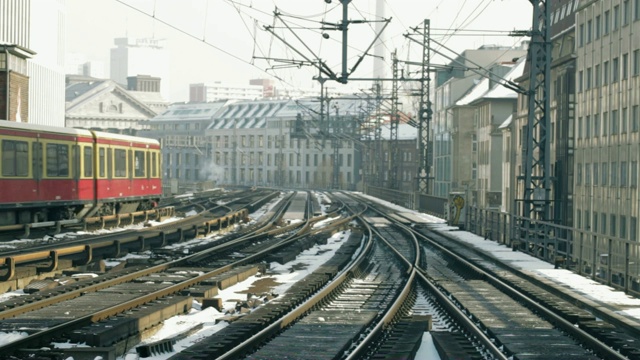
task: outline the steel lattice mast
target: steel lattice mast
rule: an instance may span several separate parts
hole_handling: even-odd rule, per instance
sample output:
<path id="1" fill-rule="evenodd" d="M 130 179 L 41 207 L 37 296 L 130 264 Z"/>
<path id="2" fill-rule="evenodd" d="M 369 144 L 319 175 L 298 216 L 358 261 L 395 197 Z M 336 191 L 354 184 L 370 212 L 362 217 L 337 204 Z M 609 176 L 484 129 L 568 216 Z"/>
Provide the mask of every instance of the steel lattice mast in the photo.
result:
<path id="1" fill-rule="evenodd" d="M 419 193 L 430 193 L 430 184 L 431 176 L 430 171 L 433 151 L 429 144 L 430 130 L 430 126 L 432 118 L 432 113 L 430 97 L 430 86 L 431 86 L 429 69 L 430 63 L 430 47 L 429 43 L 430 35 L 430 20 L 425 19 L 423 23 L 423 38 L 422 53 L 421 76 L 420 98 L 418 114 L 419 121 L 418 136 L 419 161 L 417 175 L 418 184 L 417 189 Z"/>
<path id="2" fill-rule="evenodd" d="M 522 133 L 527 135 L 523 142 L 526 146 L 524 150 L 524 163 L 523 170 L 525 174 L 519 177 L 524 180 L 522 207 L 522 216 L 530 219 L 551 220 L 551 204 L 550 135 L 550 77 L 551 52 L 550 33 L 550 11 L 549 0 L 531 0 L 533 7 L 533 25 L 531 33 L 531 42 L 528 54 L 530 70 L 528 96 L 528 116 L 526 128 Z"/>
<path id="3" fill-rule="evenodd" d="M 389 188 L 394 189 L 399 189 L 398 175 L 398 167 L 400 159 L 399 156 L 399 144 L 398 139 L 399 117 L 398 88 L 399 90 L 398 61 L 395 50 L 392 54 L 393 68 L 393 78 L 391 98 L 390 127 L 390 145 L 389 149 L 390 153 L 389 162 Z"/>

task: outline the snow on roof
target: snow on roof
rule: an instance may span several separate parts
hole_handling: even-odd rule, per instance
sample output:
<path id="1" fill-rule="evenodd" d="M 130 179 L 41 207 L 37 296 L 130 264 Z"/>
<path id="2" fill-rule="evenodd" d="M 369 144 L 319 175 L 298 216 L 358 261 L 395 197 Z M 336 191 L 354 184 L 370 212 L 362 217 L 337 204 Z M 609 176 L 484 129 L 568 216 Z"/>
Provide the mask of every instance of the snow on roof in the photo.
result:
<path id="1" fill-rule="evenodd" d="M 474 101 L 482 97 L 489 89 L 489 83 L 490 83 L 488 78 L 484 78 L 480 80 L 475 80 L 475 86 L 465 95 L 456 102 L 456 105 L 461 106 L 469 105 Z"/>
<path id="2" fill-rule="evenodd" d="M 513 115 L 509 115 L 505 121 L 499 126 L 499 129 L 507 128 L 511 123 L 512 121 Z"/>
<path id="3" fill-rule="evenodd" d="M 518 94 L 513 90 L 500 85 L 506 81 L 501 80 L 499 85 L 497 84 L 482 97 L 487 98 L 517 98 Z M 503 78 L 507 80 L 513 81 L 518 78 L 522 76 L 524 71 L 525 65 L 525 57 L 522 57 L 516 64 Z"/>
<path id="4" fill-rule="evenodd" d="M 491 82 L 488 77 L 476 82 L 476 85 L 464 96 L 457 101 L 456 105 L 460 106 L 469 105 L 481 99 L 514 99 L 518 96 L 515 91 L 502 85 L 505 81 L 501 79 L 499 82 Z M 525 57 L 522 57 L 502 78 L 513 81 L 523 75 L 525 64 Z"/>

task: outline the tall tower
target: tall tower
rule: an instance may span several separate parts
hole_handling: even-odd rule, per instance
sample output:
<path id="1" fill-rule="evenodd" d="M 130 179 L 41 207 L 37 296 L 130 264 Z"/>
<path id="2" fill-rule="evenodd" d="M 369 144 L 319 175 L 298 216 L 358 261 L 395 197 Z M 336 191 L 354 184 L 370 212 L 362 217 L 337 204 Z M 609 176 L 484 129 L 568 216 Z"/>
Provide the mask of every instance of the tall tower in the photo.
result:
<path id="1" fill-rule="evenodd" d="M 384 57 L 386 53 L 389 53 L 389 51 L 385 51 L 385 45 L 384 45 L 386 37 L 383 32 L 376 42 L 374 46 L 373 69 L 373 78 L 385 78 L 386 75 L 387 65 L 385 64 Z M 376 16 L 377 20 L 385 19 L 386 9 L 386 0 L 376 0 Z M 380 33 L 384 27 L 386 23 L 380 21 L 375 23 L 375 30 L 376 34 Z"/>
<path id="2" fill-rule="evenodd" d="M 127 78 L 131 76 L 143 75 L 147 75 L 161 79 L 161 88 L 160 93 L 164 99 L 169 99 L 170 90 L 169 83 L 169 56 L 165 46 L 165 40 L 153 38 L 116 38 L 114 41 L 116 47 L 111 49 L 110 64 L 110 78 L 123 86 L 127 86 Z"/>

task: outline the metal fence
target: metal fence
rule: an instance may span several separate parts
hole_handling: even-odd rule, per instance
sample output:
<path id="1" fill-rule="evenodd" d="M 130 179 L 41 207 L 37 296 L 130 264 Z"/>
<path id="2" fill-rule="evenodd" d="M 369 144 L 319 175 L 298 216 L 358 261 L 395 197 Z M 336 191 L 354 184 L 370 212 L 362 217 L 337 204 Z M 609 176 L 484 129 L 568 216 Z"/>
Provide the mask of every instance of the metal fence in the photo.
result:
<path id="1" fill-rule="evenodd" d="M 488 240 L 492 240 L 510 247 L 515 251 L 521 251 L 538 258 L 592 279 L 635 295 L 640 295 L 640 243 L 628 240 L 564 226 L 548 222 L 537 221 L 498 211 L 468 207 L 464 225 L 464 229 Z M 412 209 L 445 219 L 445 209 L 447 205 L 447 199 L 423 194 L 367 186 L 364 192 L 369 195 Z"/>

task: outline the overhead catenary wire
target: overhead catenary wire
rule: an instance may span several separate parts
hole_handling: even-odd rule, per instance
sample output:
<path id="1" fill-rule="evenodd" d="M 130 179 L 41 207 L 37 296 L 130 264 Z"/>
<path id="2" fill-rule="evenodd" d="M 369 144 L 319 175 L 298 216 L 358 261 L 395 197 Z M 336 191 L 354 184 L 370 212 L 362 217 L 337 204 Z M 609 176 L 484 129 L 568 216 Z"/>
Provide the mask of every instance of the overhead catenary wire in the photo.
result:
<path id="1" fill-rule="evenodd" d="M 264 69 L 261 68 L 249 62 L 230 52 L 219 47 L 184 30 L 170 23 L 159 18 L 154 14 L 150 14 L 125 2 L 122 0 L 114 0 L 117 2 L 129 8 L 146 16 L 148 16 L 168 27 L 185 35 L 192 38 L 197 40 L 221 52 L 226 55 L 258 69 L 263 72 L 268 74 Z M 274 75 L 269 74 L 270 76 L 273 76 L 282 80 L 282 79 Z"/>

